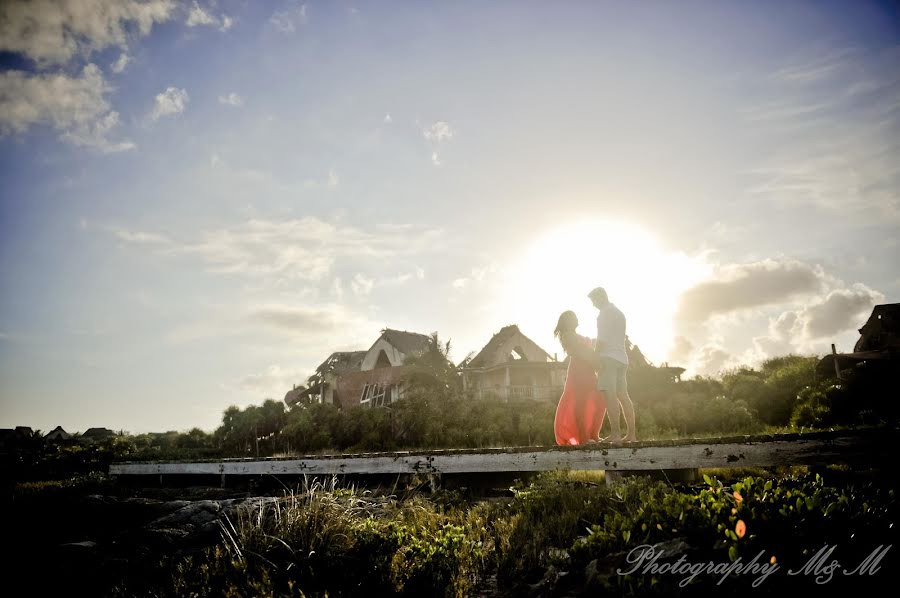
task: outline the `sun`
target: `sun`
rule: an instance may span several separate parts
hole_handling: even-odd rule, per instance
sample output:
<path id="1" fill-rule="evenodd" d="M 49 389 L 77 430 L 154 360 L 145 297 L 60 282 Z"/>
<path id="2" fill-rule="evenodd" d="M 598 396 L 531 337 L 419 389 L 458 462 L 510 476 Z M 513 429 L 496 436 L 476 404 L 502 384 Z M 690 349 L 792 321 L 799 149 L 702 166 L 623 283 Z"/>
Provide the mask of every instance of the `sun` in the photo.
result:
<path id="1" fill-rule="evenodd" d="M 673 320 L 680 294 L 703 277 L 706 272 L 702 262 L 683 253 L 666 250 L 655 236 L 643 228 L 627 222 L 596 220 L 569 223 L 547 231 L 530 244 L 509 272 L 508 297 L 504 303 L 511 307 L 511 315 L 524 331 L 552 353 L 561 351 L 551 334 L 559 314 L 570 308 L 579 318 L 579 333 L 593 338 L 596 334 L 595 325 L 596 312 L 586 295 L 595 286 L 604 286 L 610 298 L 626 315 L 628 336 L 650 360 L 659 363 L 665 360 L 673 338 Z"/>

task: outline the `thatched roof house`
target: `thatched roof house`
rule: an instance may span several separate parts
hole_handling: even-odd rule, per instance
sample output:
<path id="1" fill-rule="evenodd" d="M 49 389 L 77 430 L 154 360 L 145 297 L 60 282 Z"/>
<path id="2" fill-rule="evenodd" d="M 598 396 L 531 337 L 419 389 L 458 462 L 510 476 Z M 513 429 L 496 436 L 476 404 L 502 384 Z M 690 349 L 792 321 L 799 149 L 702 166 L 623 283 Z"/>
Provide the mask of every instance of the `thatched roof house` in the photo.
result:
<path id="1" fill-rule="evenodd" d="M 816 367 L 817 374 L 830 375 L 864 362 L 882 363 L 887 367 L 892 367 L 896 364 L 900 364 L 900 303 L 876 305 L 872 313 L 866 322 L 859 330 L 861 336 L 855 344 L 853 353 L 838 353 L 827 355 L 820 360 Z"/>
<path id="2" fill-rule="evenodd" d="M 74 436 L 65 431 L 61 426 L 58 426 L 44 436 L 45 440 L 52 441 L 60 441 L 71 440 Z"/>
<path id="3" fill-rule="evenodd" d="M 557 361 L 547 352 L 520 331 L 516 324 L 504 327 L 492 337 L 479 353 L 466 364 L 462 371 L 464 389 L 480 398 L 495 397 L 502 399 L 519 398 L 558 400 L 565 378 L 567 363 Z"/>

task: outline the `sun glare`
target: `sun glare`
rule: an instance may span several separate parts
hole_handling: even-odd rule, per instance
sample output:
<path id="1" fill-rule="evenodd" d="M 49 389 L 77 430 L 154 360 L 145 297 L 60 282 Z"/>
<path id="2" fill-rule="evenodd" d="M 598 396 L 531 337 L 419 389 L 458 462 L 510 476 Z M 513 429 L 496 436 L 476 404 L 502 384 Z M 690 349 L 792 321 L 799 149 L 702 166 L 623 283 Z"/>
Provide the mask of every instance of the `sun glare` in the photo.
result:
<path id="1" fill-rule="evenodd" d="M 665 360 L 673 338 L 673 322 L 679 294 L 704 276 L 703 263 L 682 253 L 667 251 L 652 234 L 634 224 L 612 221 L 582 221 L 553 229 L 534 241 L 510 272 L 511 280 L 508 288 L 512 295 L 506 304 L 513 306 L 512 315 L 524 330 L 552 353 L 561 351 L 551 334 L 559 314 L 568 309 L 575 311 L 579 319 L 579 333 L 593 338 L 596 334 L 595 325 L 596 311 L 585 295 L 597 285 L 606 288 L 611 301 L 625 313 L 629 337 L 652 362 L 659 363 Z"/>

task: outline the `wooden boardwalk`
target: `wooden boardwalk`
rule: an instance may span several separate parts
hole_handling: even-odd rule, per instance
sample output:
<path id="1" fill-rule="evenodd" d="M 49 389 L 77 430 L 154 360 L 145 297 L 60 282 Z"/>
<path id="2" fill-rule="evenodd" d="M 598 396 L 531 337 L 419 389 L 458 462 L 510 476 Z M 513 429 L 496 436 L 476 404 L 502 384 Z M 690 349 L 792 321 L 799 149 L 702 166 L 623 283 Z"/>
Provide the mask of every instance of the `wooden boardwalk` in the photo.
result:
<path id="1" fill-rule="evenodd" d="M 187 462 L 120 462 L 111 464 L 109 474 L 119 476 L 146 475 L 196 475 L 251 476 L 268 475 L 459 474 L 514 472 L 534 472 L 554 470 L 598 470 L 626 472 L 790 465 L 823 465 L 841 464 L 854 466 L 893 465 L 893 451 L 900 439 L 898 430 L 864 430 L 798 434 L 788 434 L 641 442 L 618 446 L 599 444 L 576 447 L 514 447 L 490 449 L 465 449 L 309 456 L 290 458 L 242 459 Z"/>

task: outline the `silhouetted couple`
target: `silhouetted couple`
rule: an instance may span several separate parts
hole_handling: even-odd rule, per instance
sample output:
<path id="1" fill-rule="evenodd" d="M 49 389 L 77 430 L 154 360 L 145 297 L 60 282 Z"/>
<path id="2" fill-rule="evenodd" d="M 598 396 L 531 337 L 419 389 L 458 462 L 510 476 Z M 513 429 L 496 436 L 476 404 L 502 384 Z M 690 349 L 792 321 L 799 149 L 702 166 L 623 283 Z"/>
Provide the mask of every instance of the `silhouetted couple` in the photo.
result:
<path id="1" fill-rule="evenodd" d="M 609 439 L 613 444 L 636 441 L 634 408 L 628 392 L 626 371 L 628 363 L 625 341 L 626 322 L 623 313 L 609 301 L 605 290 L 599 286 L 587 294 L 598 311 L 596 341 L 577 334 L 578 319 L 574 312 L 567 311 L 561 314 L 554 332 L 570 359 L 565 386 L 557 408 L 555 423 L 556 442 L 560 445 L 579 445 L 600 440 L 599 435 L 605 414 L 609 411 L 611 433 Z M 623 438 L 620 428 L 620 403 L 626 419 L 627 433 Z"/>

